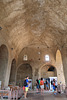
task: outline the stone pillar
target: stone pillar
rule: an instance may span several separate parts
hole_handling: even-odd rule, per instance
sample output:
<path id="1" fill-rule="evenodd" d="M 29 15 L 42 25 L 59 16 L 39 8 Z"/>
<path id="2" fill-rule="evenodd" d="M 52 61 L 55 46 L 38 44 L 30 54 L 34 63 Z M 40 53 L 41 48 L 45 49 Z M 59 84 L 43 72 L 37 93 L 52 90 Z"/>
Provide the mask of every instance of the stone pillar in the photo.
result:
<path id="1" fill-rule="evenodd" d="M 34 83 L 35 77 L 35 70 L 36 69 L 32 68 L 32 86 L 34 86 L 35 82 Z"/>
<path id="2" fill-rule="evenodd" d="M 62 66 L 58 64 L 56 65 L 57 67 L 57 73 L 58 85 L 60 82 L 65 85 L 65 83 L 64 72 L 61 68 Z"/>
<path id="3" fill-rule="evenodd" d="M 15 84 L 16 79 L 15 81 L 16 75 L 16 61 L 17 60 L 13 59 L 11 65 L 11 69 L 9 82 L 10 83 L 15 85 L 16 83 Z"/>
<path id="4" fill-rule="evenodd" d="M 38 68 L 33 68 L 32 81 L 33 79 L 33 86 L 36 82 L 36 79 L 40 78 L 39 77 L 39 72 Z"/>
<path id="5" fill-rule="evenodd" d="M 4 86 L 8 86 L 9 82 L 10 73 L 11 67 L 11 61 L 9 57 L 7 68 L 5 78 Z"/>
<path id="6" fill-rule="evenodd" d="M 65 80 L 63 68 L 62 58 L 60 50 L 57 50 L 56 57 L 56 67 L 57 73 L 58 83 L 60 83 L 60 82 L 65 85 Z"/>
<path id="7" fill-rule="evenodd" d="M 62 56 L 63 66 L 65 78 L 66 85 L 67 87 L 67 50 L 66 49 L 62 49 Z"/>
<path id="8" fill-rule="evenodd" d="M 39 68 L 39 80 L 41 77 L 41 68 Z"/>

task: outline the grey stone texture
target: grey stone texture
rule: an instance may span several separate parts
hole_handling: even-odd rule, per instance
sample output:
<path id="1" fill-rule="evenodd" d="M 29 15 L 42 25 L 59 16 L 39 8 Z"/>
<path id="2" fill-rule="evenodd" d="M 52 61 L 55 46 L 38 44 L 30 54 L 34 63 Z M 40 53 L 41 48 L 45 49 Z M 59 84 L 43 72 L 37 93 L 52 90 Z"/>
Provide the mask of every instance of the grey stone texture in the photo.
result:
<path id="1" fill-rule="evenodd" d="M 58 82 L 62 81 L 62 83 L 67 85 L 67 0 L 0 0 L 0 40 L 0 81 L 1 79 L 4 83 L 4 86 L 7 86 L 9 83 L 9 79 L 15 82 L 16 84 L 17 76 L 17 69 L 19 68 L 20 71 L 20 66 L 24 67 L 22 65 L 27 63 L 31 66 L 32 70 L 32 76 L 33 82 L 34 84 L 36 79 L 41 77 L 41 68 L 47 64 L 48 65 L 52 65 L 56 68 L 57 72 Z M 46 62 L 44 58 L 47 53 L 50 57 L 50 61 L 48 62 Z M 23 56 L 26 55 L 28 56 L 28 60 L 26 61 L 27 62 L 23 61 Z M 59 56 L 59 53 L 56 57 L 57 51 L 58 50 L 59 50 L 61 55 L 61 59 Z M 12 63 L 13 58 L 14 60 L 15 58 L 16 62 L 15 66 Z M 2 51 L 2 46 L 5 45 L 5 49 L 4 51 L 4 47 Z M 12 67 L 14 66 L 14 70 Z M 40 53 L 40 54 L 38 53 L 39 51 Z M 10 74 L 11 72 L 12 74 L 12 75 Z M 31 74 L 31 69 L 30 72 Z M 14 73 L 15 71 L 15 75 Z M 62 60 L 59 60 L 60 59 Z"/>

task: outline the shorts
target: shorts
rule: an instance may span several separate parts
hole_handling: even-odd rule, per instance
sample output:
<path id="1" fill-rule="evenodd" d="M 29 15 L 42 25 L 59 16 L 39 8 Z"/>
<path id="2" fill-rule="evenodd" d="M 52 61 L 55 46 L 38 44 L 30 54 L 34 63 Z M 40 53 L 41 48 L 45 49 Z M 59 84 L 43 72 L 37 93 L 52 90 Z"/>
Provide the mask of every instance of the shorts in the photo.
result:
<path id="1" fill-rule="evenodd" d="M 23 91 L 25 91 L 25 86 L 23 86 Z"/>
<path id="2" fill-rule="evenodd" d="M 41 89 L 44 89 L 44 85 L 40 85 Z"/>
<path id="3" fill-rule="evenodd" d="M 49 87 L 47 83 L 46 87 Z"/>
<path id="4" fill-rule="evenodd" d="M 27 92 L 28 91 L 28 87 L 25 87 L 25 91 Z"/>
<path id="5" fill-rule="evenodd" d="M 37 89 L 39 89 L 39 85 L 37 85 Z"/>

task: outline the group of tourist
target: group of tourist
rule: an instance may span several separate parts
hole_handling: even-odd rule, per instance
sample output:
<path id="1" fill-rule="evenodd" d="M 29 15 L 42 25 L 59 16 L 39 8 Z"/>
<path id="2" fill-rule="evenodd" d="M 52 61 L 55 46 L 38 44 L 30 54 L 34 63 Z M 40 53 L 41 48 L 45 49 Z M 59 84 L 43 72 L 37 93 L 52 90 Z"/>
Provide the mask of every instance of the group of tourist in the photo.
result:
<path id="1" fill-rule="evenodd" d="M 45 84 L 45 89 L 48 90 L 49 90 L 49 82 L 46 78 L 45 82 L 42 77 L 41 79 L 38 80 L 37 78 L 36 82 L 37 92 L 37 94 L 39 90 L 41 90 L 41 94 L 42 94 L 44 90 L 44 86 Z"/>
<path id="2" fill-rule="evenodd" d="M 47 90 L 49 90 L 49 88 L 50 82 L 46 79 L 47 80 L 43 80 L 43 78 L 42 78 L 38 80 L 37 78 L 36 82 L 37 94 L 40 90 L 42 95 L 43 94 L 44 88 Z M 54 78 L 51 82 L 51 87 L 54 92 L 55 95 L 57 92 L 57 82 Z M 45 87 L 44 87 L 44 86 L 45 86 Z"/>
<path id="3" fill-rule="evenodd" d="M 37 78 L 36 82 L 37 94 L 39 92 L 39 88 L 41 90 L 41 94 L 43 94 L 44 88 L 44 83 L 43 78 L 42 78 L 38 80 Z"/>
<path id="4" fill-rule="evenodd" d="M 49 83 L 47 79 L 44 81 L 42 77 L 41 79 L 38 80 L 37 78 L 36 83 L 36 93 L 38 94 L 40 91 L 42 96 L 44 93 L 44 85 L 46 82 L 46 91 L 48 89 L 49 91 Z M 24 80 L 24 84 L 23 88 L 24 94 L 24 98 L 27 98 L 26 95 L 27 97 L 27 94 L 29 86 L 29 80 L 28 82 L 29 77 L 27 76 Z M 57 82 L 54 78 L 52 82 L 51 80 L 51 87 L 53 88 L 54 92 L 55 95 L 57 92 Z"/>

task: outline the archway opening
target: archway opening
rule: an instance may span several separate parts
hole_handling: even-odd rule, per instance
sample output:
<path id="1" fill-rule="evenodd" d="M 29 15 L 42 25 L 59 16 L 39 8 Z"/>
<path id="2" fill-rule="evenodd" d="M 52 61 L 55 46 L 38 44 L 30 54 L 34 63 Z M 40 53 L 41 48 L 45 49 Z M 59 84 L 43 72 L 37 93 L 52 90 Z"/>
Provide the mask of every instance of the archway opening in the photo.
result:
<path id="1" fill-rule="evenodd" d="M 31 68 L 30 64 L 27 63 L 25 64 L 20 65 L 17 71 L 16 82 L 16 84 L 22 86 L 24 81 L 24 78 L 26 78 L 26 76 L 29 76 L 29 79 L 32 79 L 32 66 Z"/>
<path id="2" fill-rule="evenodd" d="M 52 66 L 47 70 L 50 71 L 54 71 L 56 69 Z"/>
<path id="3" fill-rule="evenodd" d="M 0 82 L 1 80 L 3 85 L 4 85 L 6 73 L 7 69 L 8 59 L 8 50 L 6 46 L 4 45 L 3 44 L 0 48 Z"/>
<path id="4" fill-rule="evenodd" d="M 41 77 L 46 78 L 53 77 L 57 77 L 57 72 L 55 67 L 51 65 L 46 65 L 42 67 L 41 70 Z"/>
<path id="5" fill-rule="evenodd" d="M 13 58 L 11 66 L 11 70 L 10 75 L 9 84 L 15 84 L 16 78 L 16 60 L 14 59 Z"/>
<path id="6" fill-rule="evenodd" d="M 40 77 L 42 77 L 43 78 L 45 82 L 44 85 L 44 89 L 47 89 L 45 90 L 49 89 L 48 90 L 51 89 L 51 79 L 57 79 L 57 72 L 56 67 L 55 67 L 52 65 L 48 64 L 47 66 L 47 64 L 45 65 L 44 66 L 40 68 Z M 46 86 L 47 82 L 48 84 L 48 88 Z"/>

